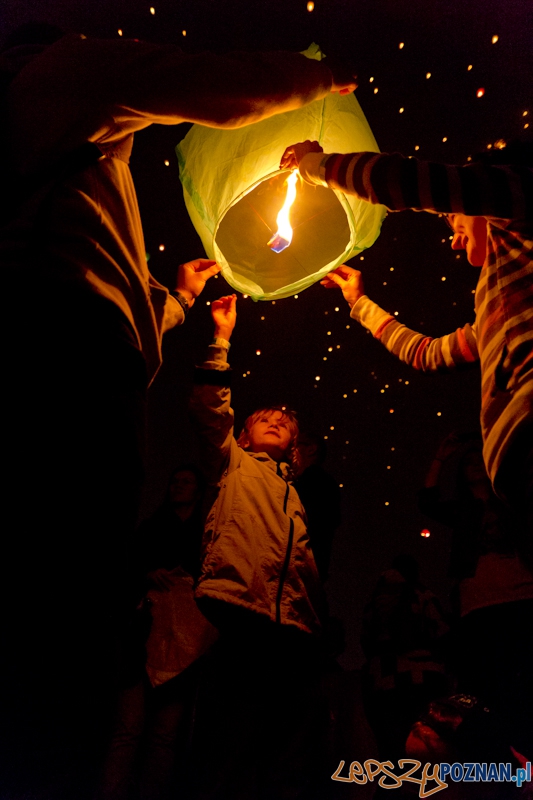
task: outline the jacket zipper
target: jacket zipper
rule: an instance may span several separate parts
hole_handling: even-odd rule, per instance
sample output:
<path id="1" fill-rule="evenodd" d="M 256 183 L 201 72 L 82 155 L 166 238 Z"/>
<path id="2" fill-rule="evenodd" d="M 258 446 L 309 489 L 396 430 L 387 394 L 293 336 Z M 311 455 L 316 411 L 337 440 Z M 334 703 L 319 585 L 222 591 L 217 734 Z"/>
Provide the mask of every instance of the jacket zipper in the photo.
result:
<path id="1" fill-rule="evenodd" d="M 290 518 L 290 523 L 289 534 L 286 552 L 282 568 L 280 572 L 276 601 L 276 623 L 281 624 L 281 602 L 285 580 L 287 575 L 292 550 L 294 533 L 294 522 L 292 518 Z M 286 515 L 287 512 L 287 506 L 290 487 L 287 483 L 283 510 Z M 283 477 L 278 463 L 277 472 L 280 477 Z"/>

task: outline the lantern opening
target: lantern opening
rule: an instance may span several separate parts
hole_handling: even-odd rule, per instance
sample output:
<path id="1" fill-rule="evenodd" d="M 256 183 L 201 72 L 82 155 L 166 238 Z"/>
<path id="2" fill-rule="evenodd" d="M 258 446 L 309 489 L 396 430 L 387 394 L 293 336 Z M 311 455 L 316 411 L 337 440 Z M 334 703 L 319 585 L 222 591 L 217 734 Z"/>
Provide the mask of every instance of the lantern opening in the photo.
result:
<path id="1" fill-rule="evenodd" d="M 279 173 L 262 181 L 227 210 L 220 221 L 215 234 L 216 245 L 227 262 L 229 267 L 243 285 L 261 286 L 262 291 L 268 298 L 270 293 L 281 297 L 280 287 L 293 286 L 300 281 L 304 281 L 337 259 L 349 248 L 351 232 L 346 211 L 335 193 L 329 188 L 300 183 L 291 211 L 291 224 L 293 231 L 291 246 L 274 253 L 269 245 L 274 237 L 277 227 L 276 212 L 280 207 L 287 192 L 286 183 L 286 173 Z M 293 288 L 286 293 L 293 295 L 297 288 Z"/>

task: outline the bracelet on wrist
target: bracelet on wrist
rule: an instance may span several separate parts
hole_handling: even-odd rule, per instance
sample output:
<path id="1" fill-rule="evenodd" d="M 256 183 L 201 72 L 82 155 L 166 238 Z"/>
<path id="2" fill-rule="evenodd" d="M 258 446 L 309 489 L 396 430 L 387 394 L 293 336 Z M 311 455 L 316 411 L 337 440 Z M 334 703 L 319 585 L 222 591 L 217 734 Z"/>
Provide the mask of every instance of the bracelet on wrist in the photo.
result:
<path id="1" fill-rule="evenodd" d="M 177 290 L 171 290 L 170 293 L 178 302 L 182 308 L 186 317 L 190 309 L 189 303 L 182 293 Z"/>

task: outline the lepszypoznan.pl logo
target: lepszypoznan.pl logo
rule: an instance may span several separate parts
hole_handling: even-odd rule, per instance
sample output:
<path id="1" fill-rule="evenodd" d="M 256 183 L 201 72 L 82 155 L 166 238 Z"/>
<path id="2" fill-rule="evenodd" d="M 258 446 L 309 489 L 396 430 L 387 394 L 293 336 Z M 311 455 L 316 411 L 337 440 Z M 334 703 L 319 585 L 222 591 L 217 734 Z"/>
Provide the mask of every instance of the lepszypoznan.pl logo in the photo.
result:
<path id="1" fill-rule="evenodd" d="M 364 762 L 353 761 L 346 768 L 346 761 L 341 761 L 331 780 L 363 784 L 376 780 L 380 787 L 387 789 L 399 788 L 404 783 L 414 783 L 419 785 L 419 798 L 426 798 L 447 788 L 450 782 L 474 783 L 479 782 L 506 782 L 515 784 L 517 788 L 531 781 L 531 762 L 514 770 L 510 763 L 458 763 L 424 764 L 414 759 L 399 759 L 397 772 L 392 761 L 381 762 L 374 759 L 369 759 Z"/>

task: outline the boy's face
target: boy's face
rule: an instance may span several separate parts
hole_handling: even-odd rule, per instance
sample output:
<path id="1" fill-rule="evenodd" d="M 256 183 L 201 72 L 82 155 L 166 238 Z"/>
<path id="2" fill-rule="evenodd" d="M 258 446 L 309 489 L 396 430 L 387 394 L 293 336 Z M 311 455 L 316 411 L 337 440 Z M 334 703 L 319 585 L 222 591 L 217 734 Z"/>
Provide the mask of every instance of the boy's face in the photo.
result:
<path id="1" fill-rule="evenodd" d="M 291 443 L 291 432 L 289 428 L 289 421 L 281 411 L 273 411 L 271 412 L 265 412 L 252 426 L 248 432 L 247 437 L 249 446 L 247 448 L 253 452 L 265 452 L 275 460 L 281 460 L 285 455 Z"/>
<path id="2" fill-rule="evenodd" d="M 485 217 L 479 216 L 469 216 L 462 214 L 448 214 L 448 220 L 454 232 L 452 242 L 452 249 L 457 250 L 466 250 L 468 261 L 473 266 L 482 267 L 486 258 L 487 248 L 487 223 Z"/>

